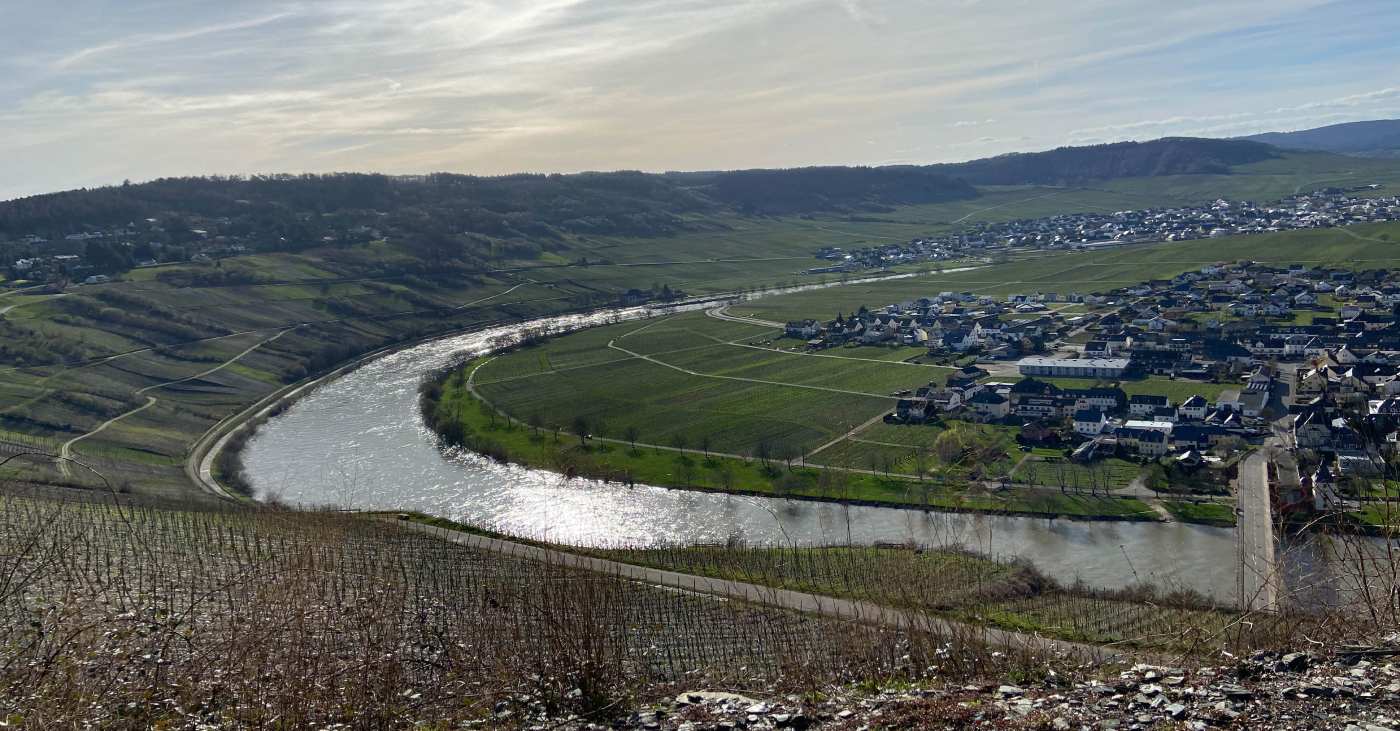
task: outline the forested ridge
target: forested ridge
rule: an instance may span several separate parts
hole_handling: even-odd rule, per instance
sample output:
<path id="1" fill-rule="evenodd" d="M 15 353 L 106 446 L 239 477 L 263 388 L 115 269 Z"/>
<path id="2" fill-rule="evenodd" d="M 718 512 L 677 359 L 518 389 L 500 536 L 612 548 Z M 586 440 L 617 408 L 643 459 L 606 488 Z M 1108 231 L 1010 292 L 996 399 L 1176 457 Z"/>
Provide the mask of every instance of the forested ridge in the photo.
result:
<path id="1" fill-rule="evenodd" d="M 1038 153 L 1015 153 L 963 163 L 931 166 L 933 171 L 960 178 L 977 185 L 1061 184 L 1120 178 L 1196 174 L 1229 174 L 1235 166 L 1264 161 L 1278 156 L 1278 150 L 1268 145 L 1246 141 L 1191 138 L 1165 138 L 1147 142 L 1126 142 L 1080 147 L 1064 147 Z"/>

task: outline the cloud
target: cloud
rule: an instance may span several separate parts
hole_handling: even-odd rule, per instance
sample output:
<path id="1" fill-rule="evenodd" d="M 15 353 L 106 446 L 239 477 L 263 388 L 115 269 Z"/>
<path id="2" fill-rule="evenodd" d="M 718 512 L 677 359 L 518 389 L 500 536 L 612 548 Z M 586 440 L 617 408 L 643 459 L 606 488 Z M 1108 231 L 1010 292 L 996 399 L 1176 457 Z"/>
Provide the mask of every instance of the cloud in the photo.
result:
<path id="1" fill-rule="evenodd" d="M 1181 134 L 1247 134 L 1275 124 L 1358 118 L 1400 106 L 1400 92 L 1372 80 L 1394 78 L 1400 54 L 1386 30 L 1400 21 L 1400 6 L 1378 0 L 1350 0 L 1346 14 L 1318 0 L 1180 0 L 1171 4 L 1134 0 L 1047 3 L 1027 0 L 432 0 L 86 0 L 82 3 L 17 3 L 0 29 L 0 96 L 0 196 L 162 175 L 348 169 L 395 172 L 715 168 L 882 161 L 930 162 L 1077 142 Z"/>
<path id="2" fill-rule="evenodd" d="M 122 51 L 139 50 L 143 52 L 152 52 L 162 45 L 194 40 L 216 35 L 256 29 L 289 17 L 291 13 L 282 12 L 270 15 L 164 33 L 138 35 L 77 50 L 57 59 L 53 64 L 54 70 L 65 71 L 98 59 L 102 56 Z"/>
<path id="3" fill-rule="evenodd" d="M 1264 110 L 1193 116 L 1185 115 L 1076 129 L 1069 132 L 1068 139 L 1072 144 L 1084 144 L 1126 138 L 1157 137 L 1171 135 L 1204 136 L 1243 136 L 1271 131 L 1291 131 L 1342 121 L 1357 121 L 1400 113 L 1400 88 L 1389 87 L 1380 89 Z"/>

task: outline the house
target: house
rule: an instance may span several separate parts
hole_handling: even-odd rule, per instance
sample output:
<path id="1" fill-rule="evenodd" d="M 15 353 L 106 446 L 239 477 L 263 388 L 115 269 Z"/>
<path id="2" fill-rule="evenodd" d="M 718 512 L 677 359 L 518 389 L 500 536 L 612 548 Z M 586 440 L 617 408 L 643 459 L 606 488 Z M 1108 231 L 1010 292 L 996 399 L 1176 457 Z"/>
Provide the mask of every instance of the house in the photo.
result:
<path id="1" fill-rule="evenodd" d="M 1073 430 L 1078 434 L 1089 437 L 1097 436 L 1102 433 L 1108 421 L 1104 413 L 1096 409 L 1080 409 L 1073 415 Z"/>
<path id="2" fill-rule="evenodd" d="M 1083 353 L 1086 358 L 1100 359 L 1105 358 L 1110 358 L 1114 356 L 1115 350 L 1112 344 L 1105 340 L 1092 340 L 1085 344 L 1083 349 Z"/>
<path id="3" fill-rule="evenodd" d="M 1050 425 L 1038 420 L 1031 420 L 1023 422 L 1018 439 L 1022 444 L 1035 445 L 1058 445 L 1061 441 L 1059 433 Z"/>
<path id="4" fill-rule="evenodd" d="M 1182 403 L 1178 408 L 1178 413 L 1182 418 L 1192 420 L 1200 420 L 1204 419 L 1209 407 L 1208 403 L 1205 398 L 1198 394 L 1192 396 Z"/>
<path id="5" fill-rule="evenodd" d="M 798 321 L 790 321 L 786 323 L 785 330 L 785 336 L 807 340 L 812 339 L 824 329 L 816 320 L 810 319 Z"/>
<path id="6" fill-rule="evenodd" d="M 958 389 L 943 388 L 933 391 L 928 394 L 929 411 L 930 415 L 938 411 L 953 411 L 962 405 L 962 391 Z"/>
<path id="7" fill-rule="evenodd" d="M 1296 415 L 1293 420 L 1292 431 L 1295 445 L 1301 449 L 1315 449 L 1327 446 L 1331 443 L 1331 432 L 1330 423 L 1324 412 L 1318 409 L 1309 409 Z"/>
<path id="8" fill-rule="evenodd" d="M 1154 409 L 1149 416 L 1151 421 L 1176 423 L 1178 419 L 1178 413 L 1176 408 L 1169 405 L 1167 406 L 1160 406 Z"/>
<path id="9" fill-rule="evenodd" d="M 1155 458 L 1166 454 L 1169 450 L 1169 434 L 1158 430 L 1129 427 L 1124 426 L 1115 432 L 1120 445 L 1142 456 Z"/>
<path id="10" fill-rule="evenodd" d="M 1129 411 L 1132 416 L 1139 417 L 1147 417 L 1153 415 L 1156 409 L 1170 407 L 1170 402 L 1167 397 L 1154 394 L 1134 394 L 1128 399 Z"/>
<path id="11" fill-rule="evenodd" d="M 1003 420 L 1010 414 L 1011 405 L 1009 399 L 999 394 L 994 389 L 985 388 L 972 395 L 966 402 L 967 406 L 970 411 L 986 420 Z"/>
<path id="12" fill-rule="evenodd" d="M 1127 403 L 1127 396 L 1121 388 L 1113 387 L 1092 387 L 1085 389 L 1064 389 L 1060 392 L 1061 396 L 1067 399 L 1073 399 L 1078 408 L 1093 408 L 1106 412 L 1112 412 L 1120 409 Z"/>
<path id="13" fill-rule="evenodd" d="M 1262 415 L 1267 405 L 1269 398 L 1269 391 L 1264 391 L 1254 390 L 1252 391 L 1246 391 L 1241 394 L 1238 401 L 1239 405 L 1239 410 L 1245 417 L 1258 417 Z"/>

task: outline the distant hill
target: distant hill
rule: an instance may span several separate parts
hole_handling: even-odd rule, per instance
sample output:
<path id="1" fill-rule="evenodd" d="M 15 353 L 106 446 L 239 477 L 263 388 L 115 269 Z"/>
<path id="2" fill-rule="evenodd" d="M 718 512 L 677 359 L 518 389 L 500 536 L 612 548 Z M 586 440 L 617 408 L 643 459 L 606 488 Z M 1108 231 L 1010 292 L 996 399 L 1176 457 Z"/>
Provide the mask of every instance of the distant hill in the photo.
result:
<path id="1" fill-rule="evenodd" d="M 1043 152 L 1009 154 L 962 163 L 935 165 L 928 169 L 980 185 L 1061 184 L 1106 179 L 1191 174 L 1228 174 L 1234 166 L 1263 161 L 1279 156 L 1276 149 L 1258 142 L 1194 138 L 1165 138 L 1147 142 L 1126 142 L 1080 147 L 1065 147 Z"/>
<path id="2" fill-rule="evenodd" d="M 1393 159 L 1400 159 L 1400 120 L 1376 120 L 1331 125 L 1317 128 L 1288 132 L 1272 132 L 1237 138 L 1241 140 L 1259 142 L 1287 149 L 1321 151 L 1354 156 Z"/>
<path id="3" fill-rule="evenodd" d="M 965 181 L 923 167 L 898 166 L 894 167 L 814 167 L 795 169 L 756 169 L 676 176 L 700 184 L 697 189 L 712 199 L 743 212 L 776 215 L 844 209 L 874 209 L 894 206 L 932 203 L 978 197 L 976 189 Z"/>
<path id="4" fill-rule="evenodd" d="M 349 241 L 367 229 L 439 249 L 454 249 L 449 240 L 466 241 L 466 261 L 477 265 L 498 258 L 532 258 L 569 235 L 661 236 L 716 223 L 697 222 L 697 214 L 795 215 L 889 210 L 899 206 L 978 198 L 977 185 L 1069 184 L 1108 179 L 1189 174 L 1228 174 L 1237 166 L 1278 157 L 1278 148 L 1252 141 L 1168 138 L 1146 142 L 1129 142 L 1005 155 L 962 163 L 924 166 L 819 167 L 654 174 L 622 172 L 484 177 L 452 174 L 400 177 L 371 174 L 176 178 L 42 195 L 0 203 L 0 240 L 33 234 L 54 237 L 154 218 L 179 237 L 191 221 L 217 221 L 221 230 L 233 231 L 254 251 L 296 250 L 318 245 L 324 240 Z"/>
<path id="5" fill-rule="evenodd" d="M 483 177 L 447 174 L 403 178 L 372 174 L 181 178 L 41 195 L 0 203 L 0 238 L 30 234 L 59 235 L 149 218 L 167 219 L 174 217 L 231 219 L 271 249 L 277 241 L 302 239 L 299 223 L 327 217 L 380 228 L 481 235 L 501 239 L 555 239 L 565 234 L 652 236 L 670 234 L 690 226 L 683 214 L 726 212 L 786 214 L 857 210 L 976 197 L 979 193 L 969 184 L 931 171 L 908 167 L 858 168 L 833 167 L 663 175 L 629 172 Z"/>

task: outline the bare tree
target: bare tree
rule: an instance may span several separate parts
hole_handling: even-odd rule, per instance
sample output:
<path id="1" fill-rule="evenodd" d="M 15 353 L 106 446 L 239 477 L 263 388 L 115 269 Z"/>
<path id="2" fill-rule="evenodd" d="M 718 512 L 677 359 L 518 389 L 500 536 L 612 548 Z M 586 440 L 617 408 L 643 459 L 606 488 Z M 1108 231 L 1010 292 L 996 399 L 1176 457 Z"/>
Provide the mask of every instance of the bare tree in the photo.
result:
<path id="1" fill-rule="evenodd" d="M 732 490 L 735 482 L 735 474 L 731 465 L 726 461 L 720 463 L 716 471 L 725 490 Z"/>
<path id="2" fill-rule="evenodd" d="M 572 427 L 575 434 L 579 437 L 580 445 L 582 447 L 586 445 L 589 434 L 589 421 L 584 415 L 576 415 L 572 422 Z"/>
<path id="3" fill-rule="evenodd" d="M 682 454 L 678 457 L 677 462 L 678 471 L 683 485 L 690 486 L 694 483 L 694 479 L 696 475 L 696 466 L 694 460 L 687 455 Z"/>
<path id="4" fill-rule="evenodd" d="M 927 456 L 922 448 L 916 446 L 911 452 L 911 458 L 912 464 L 916 478 L 920 483 L 923 483 L 928 467 Z"/>
<path id="5" fill-rule="evenodd" d="M 711 442 L 711 436 L 708 434 L 703 434 L 700 439 L 699 445 L 707 460 L 710 458 Z"/>
<path id="6" fill-rule="evenodd" d="M 638 428 L 634 425 L 628 425 L 624 430 L 624 435 L 630 444 L 632 451 L 636 452 L 636 443 L 640 433 Z"/>

